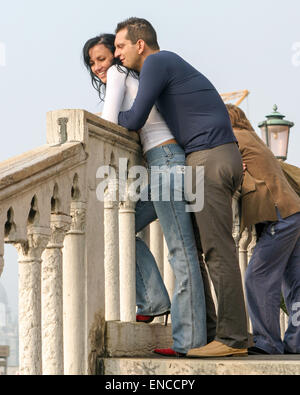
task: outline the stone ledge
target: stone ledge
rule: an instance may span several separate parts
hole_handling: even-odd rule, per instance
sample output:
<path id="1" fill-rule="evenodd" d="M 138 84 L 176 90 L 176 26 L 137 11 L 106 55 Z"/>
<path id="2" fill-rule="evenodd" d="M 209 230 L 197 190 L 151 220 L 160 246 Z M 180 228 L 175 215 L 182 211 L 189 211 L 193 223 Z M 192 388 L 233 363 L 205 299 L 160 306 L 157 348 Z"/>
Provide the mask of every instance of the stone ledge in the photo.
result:
<path id="1" fill-rule="evenodd" d="M 163 358 L 159 357 L 145 358 L 102 358 L 102 364 L 103 374 L 106 375 L 300 375 L 300 355 L 285 356 L 251 356 L 239 358 L 208 359 L 188 358 Z"/>
<path id="2" fill-rule="evenodd" d="M 145 323 L 125 323 L 117 321 L 110 321 L 106 323 L 106 355 L 112 357 L 139 357 L 152 356 L 153 349 L 158 348 L 164 348 L 171 347 L 173 343 L 171 325 L 165 326 L 159 323 L 143 324 Z"/>
<path id="3" fill-rule="evenodd" d="M 5 345 L 4 346 L 0 346 L 0 358 L 5 358 L 9 356 L 10 354 L 10 347 Z"/>

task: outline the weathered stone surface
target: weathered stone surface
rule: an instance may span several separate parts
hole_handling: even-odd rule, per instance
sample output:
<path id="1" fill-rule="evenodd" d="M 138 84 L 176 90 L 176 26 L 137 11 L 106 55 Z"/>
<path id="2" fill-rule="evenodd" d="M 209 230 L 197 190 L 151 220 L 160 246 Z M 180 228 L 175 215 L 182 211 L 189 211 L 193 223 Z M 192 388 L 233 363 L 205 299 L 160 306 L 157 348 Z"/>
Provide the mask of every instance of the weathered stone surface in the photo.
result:
<path id="1" fill-rule="evenodd" d="M 0 346 L 0 357 L 8 357 L 10 354 L 10 350 L 9 346 Z"/>
<path id="2" fill-rule="evenodd" d="M 104 374 L 107 375 L 196 375 L 300 375 L 300 355 L 296 356 L 282 356 L 277 358 L 274 356 L 268 359 L 264 356 L 260 357 L 229 358 L 223 359 L 199 359 L 185 358 L 175 359 L 155 357 L 151 358 L 107 358 L 103 359 Z"/>
<path id="3" fill-rule="evenodd" d="M 94 320 L 90 328 L 89 334 L 89 338 L 90 350 L 88 357 L 88 374 L 93 375 L 97 374 L 97 365 L 98 355 L 105 355 L 105 334 L 106 326 L 103 312 L 101 311 L 94 315 Z"/>
<path id="4" fill-rule="evenodd" d="M 158 347 L 162 348 L 171 347 L 173 343 L 171 331 L 171 325 L 165 326 L 161 324 L 128 323 L 120 322 L 107 322 L 106 335 L 106 354 L 111 357 L 126 356 L 151 356 L 153 349 Z"/>
<path id="5" fill-rule="evenodd" d="M 32 150 L 25 153 L 2 162 L 0 166 L 0 190 L 45 170 L 75 156 L 82 151 L 82 147 L 80 143 L 70 143 L 66 145 L 57 147 L 52 147 L 45 145 Z"/>

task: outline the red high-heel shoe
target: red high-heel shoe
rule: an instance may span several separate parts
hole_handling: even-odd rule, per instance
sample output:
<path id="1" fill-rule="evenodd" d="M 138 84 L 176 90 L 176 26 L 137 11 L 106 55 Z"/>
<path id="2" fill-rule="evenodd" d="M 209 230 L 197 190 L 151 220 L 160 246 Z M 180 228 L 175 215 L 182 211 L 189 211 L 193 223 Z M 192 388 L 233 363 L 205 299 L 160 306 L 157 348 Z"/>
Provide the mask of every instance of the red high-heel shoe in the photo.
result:
<path id="1" fill-rule="evenodd" d="M 149 323 L 150 323 L 157 317 L 166 316 L 165 319 L 165 326 L 167 326 L 168 318 L 170 311 L 168 311 L 162 314 L 151 316 L 140 315 L 136 315 L 136 322 Z"/>
<path id="2" fill-rule="evenodd" d="M 187 355 L 182 353 L 177 352 L 171 348 L 166 348 L 168 349 L 155 349 L 153 352 L 160 355 L 168 357 L 184 357 Z"/>

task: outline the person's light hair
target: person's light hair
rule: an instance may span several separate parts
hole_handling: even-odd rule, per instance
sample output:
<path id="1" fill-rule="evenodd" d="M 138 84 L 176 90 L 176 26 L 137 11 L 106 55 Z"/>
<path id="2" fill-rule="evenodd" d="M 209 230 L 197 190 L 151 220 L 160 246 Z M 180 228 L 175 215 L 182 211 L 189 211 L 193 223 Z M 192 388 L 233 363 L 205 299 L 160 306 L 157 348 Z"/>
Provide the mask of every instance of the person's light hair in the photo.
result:
<path id="1" fill-rule="evenodd" d="M 226 107 L 228 111 L 231 123 L 233 128 L 240 129 L 244 129 L 253 131 L 254 130 L 251 124 L 247 118 L 243 110 L 237 106 L 232 104 L 226 104 Z"/>

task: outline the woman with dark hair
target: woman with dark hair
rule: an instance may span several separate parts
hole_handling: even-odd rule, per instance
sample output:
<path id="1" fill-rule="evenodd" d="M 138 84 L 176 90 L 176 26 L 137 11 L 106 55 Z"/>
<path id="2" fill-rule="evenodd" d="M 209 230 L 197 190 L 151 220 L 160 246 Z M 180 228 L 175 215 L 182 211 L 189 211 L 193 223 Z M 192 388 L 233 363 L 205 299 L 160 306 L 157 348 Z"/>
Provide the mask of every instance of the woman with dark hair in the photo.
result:
<path id="1" fill-rule="evenodd" d="M 248 349 L 249 354 L 269 354 L 300 353 L 300 323 L 295 313 L 299 310 L 300 292 L 300 199 L 287 180 L 283 173 L 279 162 L 270 150 L 255 132 L 243 111 L 237 106 L 228 103 L 227 107 L 232 125 L 245 166 L 245 171 L 242 186 L 241 217 L 241 230 L 252 225 L 260 225 L 262 232 L 258 240 L 246 271 L 245 282 L 248 309 L 253 328 L 254 346 Z M 281 287 L 289 315 L 289 325 L 285 333 L 284 340 L 281 339 L 279 315 L 280 309 Z"/>
<path id="2" fill-rule="evenodd" d="M 117 69 L 120 73 L 131 74 L 133 77 L 138 78 L 137 74 L 132 70 L 124 68 L 119 58 L 115 58 L 113 54 L 114 54 L 115 48 L 114 44 L 115 36 L 114 34 L 103 34 L 90 39 L 85 43 L 83 50 L 83 57 L 85 65 L 88 70 L 90 74 L 93 87 L 97 90 L 101 101 L 103 101 L 105 97 L 105 87 L 107 80 L 106 72 L 110 66 L 115 65 Z M 102 57 L 104 65 L 103 66 L 104 74 L 99 75 L 94 73 L 91 60 L 90 51 L 98 51 L 98 55 Z"/>
<path id="3" fill-rule="evenodd" d="M 151 182 L 151 188 L 146 187 L 146 194 L 150 199 L 139 200 L 136 205 L 136 232 L 139 232 L 152 222 L 158 218 L 168 246 L 170 262 L 175 275 L 175 288 L 171 305 L 169 297 L 154 258 L 147 246 L 140 238 L 136 237 L 136 298 L 138 309 L 136 318 L 138 322 L 150 323 L 156 316 L 168 316 L 171 306 L 172 323 L 172 332 L 174 344 L 172 349 L 156 349 L 155 352 L 167 356 L 178 356 L 185 355 L 189 349 L 206 345 L 206 319 L 205 298 L 202 277 L 200 271 L 196 245 L 190 213 L 186 212 L 187 201 L 175 199 L 174 188 L 175 184 L 172 175 L 172 170 L 185 165 L 185 153 L 177 143 L 161 115 L 154 105 L 145 124 L 139 133 L 143 150 L 150 172 L 153 165 L 167 176 L 152 177 L 157 181 Z M 84 62 L 91 75 L 93 87 L 98 91 L 100 99 L 105 101 L 101 118 L 118 124 L 118 114 L 131 108 L 137 93 L 139 81 L 134 72 L 120 65 L 119 60 L 114 58 L 114 35 L 104 34 L 87 41 L 83 50 Z M 162 180 L 168 183 L 170 200 L 162 201 Z M 154 191 L 159 193 L 159 201 L 151 201 L 151 196 Z"/>

